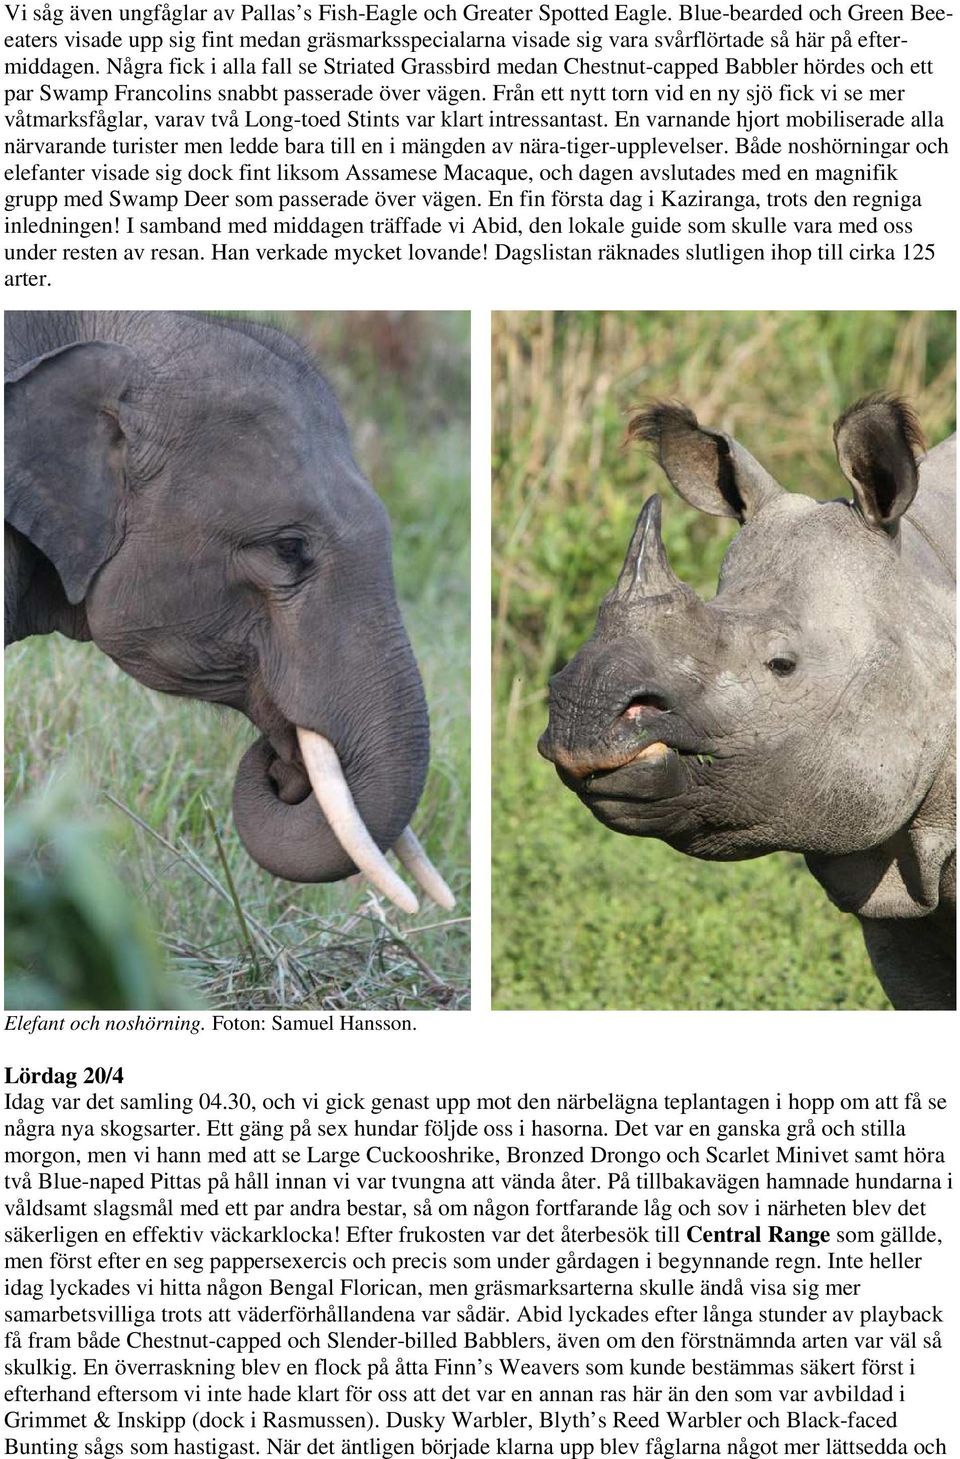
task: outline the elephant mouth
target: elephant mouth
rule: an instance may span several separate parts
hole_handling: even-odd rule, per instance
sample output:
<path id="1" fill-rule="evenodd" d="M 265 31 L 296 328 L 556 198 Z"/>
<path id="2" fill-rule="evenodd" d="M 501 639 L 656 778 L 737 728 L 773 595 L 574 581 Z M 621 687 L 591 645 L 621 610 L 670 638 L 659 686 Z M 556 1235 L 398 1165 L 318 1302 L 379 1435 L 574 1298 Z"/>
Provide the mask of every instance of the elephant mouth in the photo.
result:
<path id="1" fill-rule="evenodd" d="M 281 735 L 282 750 L 277 748 L 277 736 L 261 736 L 242 757 L 234 788 L 234 821 L 248 852 L 269 872 L 294 881 L 334 881 L 359 872 L 404 912 L 415 913 L 419 905 L 415 895 L 386 859 L 385 851 L 390 848 L 422 890 L 444 909 L 453 909 L 455 899 L 440 874 L 435 870 L 408 822 L 396 825 L 396 811 L 384 809 L 385 796 L 367 797 L 371 828 L 360 811 L 335 745 L 319 732 L 291 725 L 291 735 Z M 264 835 L 267 823 L 274 825 L 273 835 Z"/>
<path id="2" fill-rule="evenodd" d="M 299 805 L 313 793 L 307 772 L 298 751 L 288 760 L 277 752 L 269 763 L 266 772 L 279 800 L 288 805 Z"/>

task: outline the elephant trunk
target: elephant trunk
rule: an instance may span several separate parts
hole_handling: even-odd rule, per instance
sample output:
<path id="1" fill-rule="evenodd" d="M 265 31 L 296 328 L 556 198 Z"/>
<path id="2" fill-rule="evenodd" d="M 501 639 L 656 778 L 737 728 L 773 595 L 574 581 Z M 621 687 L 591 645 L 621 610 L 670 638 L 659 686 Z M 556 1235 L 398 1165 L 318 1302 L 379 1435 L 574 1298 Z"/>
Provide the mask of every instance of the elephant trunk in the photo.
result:
<path id="1" fill-rule="evenodd" d="M 408 643 L 401 629 L 381 673 L 345 671 L 341 662 L 337 679 L 352 688 L 345 709 L 326 704 L 319 712 L 298 703 L 297 676 L 288 672 L 279 683 L 275 701 L 287 719 L 288 731 L 261 736 L 242 758 L 235 781 L 233 803 L 235 824 L 246 849 L 259 864 L 273 874 L 299 883 L 339 881 L 359 870 L 405 911 L 417 910 L 416 898 L 382 855 L 392 847 L 430 895 L 442 905 L 452 906 L 452 895 L 421 852 L 409 825 L 423 788 L 428 765 L 429 731 L 421 680 Z"/>

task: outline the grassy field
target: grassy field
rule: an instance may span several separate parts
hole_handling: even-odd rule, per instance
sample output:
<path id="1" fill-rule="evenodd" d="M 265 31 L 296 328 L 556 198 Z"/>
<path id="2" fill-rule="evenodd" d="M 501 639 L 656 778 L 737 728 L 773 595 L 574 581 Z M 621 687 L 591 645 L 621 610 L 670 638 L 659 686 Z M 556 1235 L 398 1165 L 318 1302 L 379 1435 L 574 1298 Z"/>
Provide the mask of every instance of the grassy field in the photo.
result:
<path id="1" fill-rule="evenodd" d="M 159 1002 L 195 1000 L 211 1006 L 417 1009 L 465 1007 L 469 998 L 469 319 L 464 313 L 302 314 L 259 316 L 288 329 L 312 349 L 338 393 L 360 463 L 387 505 L 394 525 L 395 571 L 403 611 L 424 678 L 432 725 L 432 767 L 414 826 L 459 899 L 455 913 L 441 913 L 427 900 L 413 920 L 397 914 L 367 887 L 305 887 L 277 881 L 250 861 L 233 830 L 229 803 L 236 764 L 255 732 L 239 715 L 152 693 L 128 678 L 91 644 L 73 644 L 57 636 L 27 640 L 6 652 L 6 790 L 8 811 L 43 796 L 63 796 L 65 778 L 73 799 L 111 819 L 111 857 L 135 897 L 143 901 L 161 940 L 169 984 Z"/>
<path id="2" fill-rule="evenodd" d="M 630 410 L 653 397 L 681 399 L 706 423 L 735 435 L 786 487 L 822 498 L 850 494 L 832 453 L 832 422 L 846 406 L 870 391 L 892 390 L 911 400 L 931 443 L 953 428 L 956 374 L 952 314 L 877 312 L 495 314 L 493 366 L 494 549 L 493 636 L 495 765 L 493 817 L 494 1005 L 501 1008 L 881 1008 L 887 1005 L 867 962 L 856 920 L 834 911 L 797 856 L 782 855 L 727 865 L 696 862 L 654 841 L 618 837 L 595 822 L 536 753 L 535 740 L 546 723 L 546 682 L 591 633 L 599 600 L 615 581 L 639 506 L 654 489 L 665 497 L 663 535 L 673 567 L 707 597 L 715 590 L 717 570 L 736 525 L 699 514 L 683 504 L 645 453 L 622 445 Z"/>

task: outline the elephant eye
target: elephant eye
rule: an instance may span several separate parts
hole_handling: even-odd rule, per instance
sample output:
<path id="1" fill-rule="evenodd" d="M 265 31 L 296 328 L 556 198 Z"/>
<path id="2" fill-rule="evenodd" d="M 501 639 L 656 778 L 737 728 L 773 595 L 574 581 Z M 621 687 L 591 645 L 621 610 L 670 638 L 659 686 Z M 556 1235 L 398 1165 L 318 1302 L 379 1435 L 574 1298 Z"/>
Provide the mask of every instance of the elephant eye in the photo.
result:
<path id="1" fill-rule="evenodd" d="M 280 560 L 287 565 L 300 568 L 307 568 L 312 562 L 307 541 L 301 536 L 288 534 L 273 540 L 273 549 Z"/>
<path id="2" fill-rule="evenodd" d="M 766 662 L 766 667 L 779 677 L 785 677 L 793 673 L 796 667 L 796 660 L 785 656 L 775 656 Z"/>

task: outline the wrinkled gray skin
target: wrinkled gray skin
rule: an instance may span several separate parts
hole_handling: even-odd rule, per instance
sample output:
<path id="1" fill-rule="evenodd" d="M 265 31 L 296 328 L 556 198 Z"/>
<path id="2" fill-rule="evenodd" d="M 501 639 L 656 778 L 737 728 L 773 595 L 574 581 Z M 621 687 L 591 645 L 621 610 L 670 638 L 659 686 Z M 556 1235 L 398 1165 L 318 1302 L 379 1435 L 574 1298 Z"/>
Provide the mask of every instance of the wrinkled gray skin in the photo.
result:
<path id="1" fill-rule="evenodd" d="M 308 788 L 294 727 L 318 731 L 334 743 L 362 818 L 381 849 L 391 845 L 410 820 L 424 785 L 428 756 L 428 723 L 420 676 L 399 614 L 392 577 L 390 531 L 385 510 L 353 460 L 348 434 L 333 395 L 305 353 L 289 337 L 261 325 L 163 313 L 23 313 L 6 314 L 6 642 L 53 631 L 93 641 L 131 676 L 153 689 L 227 705 L 245 714 L 262 733 L 240 763 L 234 790 L 234 821 L 251 856 L 270 872 L 298 882 L 333 881 L 354 871 Z"/>
<path id="2" fill-rule="evenodd" d="M 702 428 L 683 406 L 656 406 L 636 419 L 630 433 L 649 443 L 678 493 L 702 511 L 735 517 L 744 525 L 726 554 L 715 599 L 704 603 L 673 575 L 660 542 L 660 498 L 647 500 L 616 588 L 602 604 L 594 635 L 551 683 L 549 726 L 539 745 L 565 782 L 606 826 L 626 834 L 654 836 L 698 858 L 734 860 L 783 849 L 801 853 L 835 905 L 858 916 L 873 965 L 893 1005 L 907 1009 L 955 1008 L 954 531 L 955 451 L 953 438 L 924 456 L 916 421 L 902 403 L 875 396 L 848 411 L 834 427 L 838 458 L 856 499 L 822 503 L 782 489 L 735 440 Z"/>

